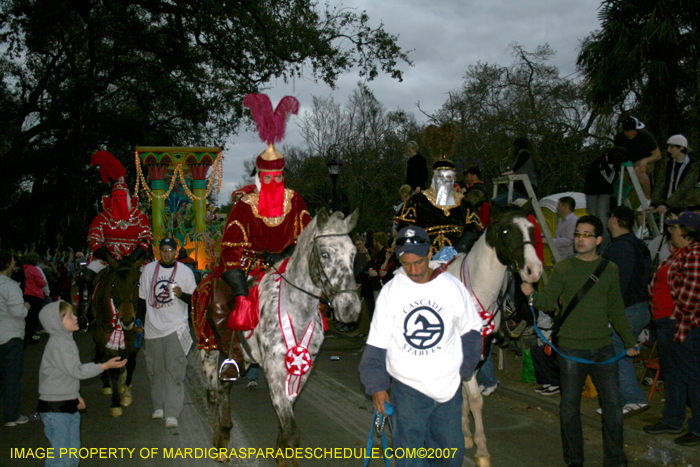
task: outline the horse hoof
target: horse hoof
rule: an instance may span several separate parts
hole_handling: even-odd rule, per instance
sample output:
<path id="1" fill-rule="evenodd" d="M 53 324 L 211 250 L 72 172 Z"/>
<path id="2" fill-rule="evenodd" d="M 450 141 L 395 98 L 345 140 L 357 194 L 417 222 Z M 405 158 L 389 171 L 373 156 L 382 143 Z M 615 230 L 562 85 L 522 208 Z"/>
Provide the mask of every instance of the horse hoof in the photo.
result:
<path id="1" fill-rule="evenodd" d="M 118 417 L 122 416 L 123 412 L 121 407 L 111 407 L 109 410 L 110 416 L 115 418 Z"/>
<path id="2" fill-rule="evenodd" d="M 215 458 L 215 461 L 219 463 L 225 463 L 229 460 L 227 456 L 221 455 L 219 457 Z"/>
<path id="3" fill-rule="evenodd" d="M 475 456 L 475 466 L 478 467 L 491 467 L 490 457 L 481 457 Z"/>
<path id="4" fill-rule="evenodd" d="M 469 438 L 465 438 L 464 442 L 465 446 L 466 449 L 470 449 L 474 447 L 475 445 L 472 437 L 467 437 Z"/>
<path id="5" fill-rule="evenodd" d="M 121 395 L 120 400 L 120 405 L 124 406 L 125 407 L 129 406 L 133 403 L 132 390 L 131 386 L 126 386 L 125 389 Z"/>
<path id="6" fill-rule="evenodd" d="M 105 395 L 112 395 L 113 391 L 112 391 L 111 387 L 106 387 L 102 388 L 102 394 Z"/>

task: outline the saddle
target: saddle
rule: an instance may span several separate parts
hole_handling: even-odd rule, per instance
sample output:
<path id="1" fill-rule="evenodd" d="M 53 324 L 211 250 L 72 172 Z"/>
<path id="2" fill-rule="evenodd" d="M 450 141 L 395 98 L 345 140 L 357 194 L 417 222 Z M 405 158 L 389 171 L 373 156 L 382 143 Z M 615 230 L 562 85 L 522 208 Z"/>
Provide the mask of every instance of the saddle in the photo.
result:
<path id="1" fill-rule="evenodd" d="M 227 324 L 229 320 L 238 316 L 232 314 L 235 303 L 235 298 L 231 289 L 225 281 L 220 279 L 213 279 L 211 275 L 202 281 L 193 296 L 192 317 L 198 341 L 198 348 L 208 351 L 218 350 L 228 356 L 220 366 L 220 378 L 224 381 L 234 381 L 243 375 L 245 366 L 244 357 L 241 347 L 242 342 L 246 345 L 243 333 L 233 331 Z M 247 310 L 256 318 L 252 321 L 243 319 L 249 325 L 238 328 L 253 329 L 257 324 L 257 283 L 251 287 L 249 294 L 252 304 L 256 309 Z"/>

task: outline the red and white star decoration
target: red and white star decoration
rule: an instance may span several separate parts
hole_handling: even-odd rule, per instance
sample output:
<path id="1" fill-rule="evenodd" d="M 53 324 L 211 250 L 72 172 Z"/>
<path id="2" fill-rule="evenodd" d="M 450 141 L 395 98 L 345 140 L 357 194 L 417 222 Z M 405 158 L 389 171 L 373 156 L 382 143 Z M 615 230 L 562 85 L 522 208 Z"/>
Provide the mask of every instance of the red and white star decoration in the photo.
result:
<path id="1" fill-rule="evenodd" d="M 306 373 L 310 370 L 312 362 L 311 356 L 308 350 L 304 347 L 298 345 L 289 349 L 285 358 L 285 363 L 287 371 L 291 374 L 298 376 L 300 376 Z"/>

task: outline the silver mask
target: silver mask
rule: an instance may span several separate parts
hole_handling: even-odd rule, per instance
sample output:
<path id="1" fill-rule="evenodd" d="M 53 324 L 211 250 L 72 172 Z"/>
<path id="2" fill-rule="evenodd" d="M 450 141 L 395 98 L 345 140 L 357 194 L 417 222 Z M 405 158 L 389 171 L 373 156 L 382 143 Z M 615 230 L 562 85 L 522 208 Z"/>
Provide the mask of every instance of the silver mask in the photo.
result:
<path id="1" fill-rule="evenodd" d="M 440 206 L 451 206 L 456 205 L 453 194 L 453 187 L 456 175 L 455 171 L 450 169 L 439 169 L 434 171 L 432 185 L 436 192 L 436 204 Z"/>

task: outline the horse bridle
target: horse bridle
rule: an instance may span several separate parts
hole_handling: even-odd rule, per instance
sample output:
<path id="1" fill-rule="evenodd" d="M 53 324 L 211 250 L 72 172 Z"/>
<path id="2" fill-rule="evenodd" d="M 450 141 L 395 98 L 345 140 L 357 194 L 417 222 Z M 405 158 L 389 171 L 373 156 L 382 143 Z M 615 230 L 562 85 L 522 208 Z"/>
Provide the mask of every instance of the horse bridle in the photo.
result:
<path id="1" fill-rule="evenodd" d="M 495 319 L 496 314 L 500 313 L 505 316 L 504 310 L 506 296 L 514 279 L 514 275 L 516 272 L 517 263 L 516 265 L 514 261 L 512 264 L 507 265 L 507 280 L 506 287 L 502 289 L 498 296 L 496 300 L 496 311 L 492 315 L 488 322 L 484 325 L 487 326 Z M 535 248 L 533 241 L 524 241 L 522 244 L 523 250 L 526 245 L 530 245 Z M 513 256 L 512 255 L 512 251 L 508 251 L 509 255 Z"/>
<path id="2" fill-rule="evenodd" d="M 336 289 L 332 284 L 330 279 L 326 273 L 323 267 L 320 267 L 321 273 L 322 274 L 321 283 L 323 286 L 326 282 L 329 286 L 329 290 L 327 291 L 320 287 L 323 292 L 328 295 L 328 298 L 316 295 L 291 283 L 285 276 L 285 275 L 275 268 L 273 264 L 269 266 L 290 286 L 318 300 L 325 305 L 330 306 L 333 299 L 338 295 L 344 293 L 357 293 L 357 289 Z M 313 253 L 317 253 L 317 245 L 314 241 L 318 238 L 326 237 L 349 236 L 349 233 L 340 233 L 338 234 L 323 234 L 314 236 L 312 240 L 313 242 Z"/>

